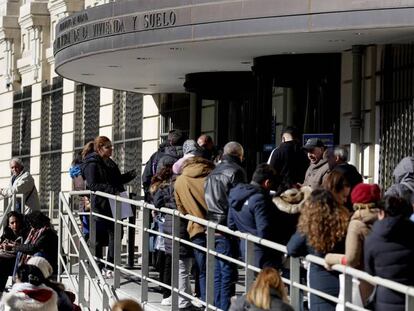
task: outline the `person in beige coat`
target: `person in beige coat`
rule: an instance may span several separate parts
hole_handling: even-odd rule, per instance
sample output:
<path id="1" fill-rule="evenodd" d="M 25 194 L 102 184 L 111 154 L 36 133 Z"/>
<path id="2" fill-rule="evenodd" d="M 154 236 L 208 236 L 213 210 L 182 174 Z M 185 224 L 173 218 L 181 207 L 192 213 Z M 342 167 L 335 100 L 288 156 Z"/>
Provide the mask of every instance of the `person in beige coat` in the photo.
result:
<path id="1" fill-rule="evenodd" d="M 23 204 L 19 201 L 18 205 L 17 210 L 24 214 L 25 210 L 20 208 L 22 205 L 27 207 L 31 211 L 40 210 L 40 203 L 37 190 L 33 178 L 29 172 L 25 169 L 22 160 L 18 158 L 13 158 L 10 162 L 10 167 L 12 175 L 10 182 L 8 187 L 2 188 L 0 190 L 0 195 L 5 198 L 9 198 L 15 194 L 23 194 Z"/>
<path id="2" fill-rule="evenodd" d="M 207 210 L 207 205 L 204 196 L 204 185 L 206 177 L 208 176 L 215 166 L 212 162 L 198 156 L 194 156 L 185 161 L 182 168 L 182 174 L 177 177 L 175 184 L 175 197 L 177 209 L 183 214 L 187 214 L 201 218 L 206 220 Z M 205 301 L 206 285 L 206 253 L 197 249 L 194 249 L 194 255 L 199 271 L 199 279 L 201 299 Z M 195 222 L 189 221 L 187 228 L 191 242 L 203 247 L 206 247 L 206 242 L 205 227 Z"/>
<path id="3" fill-rule="evenodd" d="M 376 203 L 380 200 L 381 196 L 380 187 L 376 184 L 367 184 L 359 183 L 353 190 L 351 194 L 351 198 L 353 205 L 354 211 L 349 224 L 346 239 L 345 254 L 336 254 L 330 253 L 325 256 L 325 264 L 329 267 L 335 264 L 343 264 L 360 270 L 364 270 L 364 250 L 363 248 L 365 239 L 371 231 L 374 223 L 378 218 L 378 210 L 376 207 Z M 362 303 L 363 301 L 364 303 L 371 293 L 373 289 L 372 285 L 361 280 L 359 285 Z"/>

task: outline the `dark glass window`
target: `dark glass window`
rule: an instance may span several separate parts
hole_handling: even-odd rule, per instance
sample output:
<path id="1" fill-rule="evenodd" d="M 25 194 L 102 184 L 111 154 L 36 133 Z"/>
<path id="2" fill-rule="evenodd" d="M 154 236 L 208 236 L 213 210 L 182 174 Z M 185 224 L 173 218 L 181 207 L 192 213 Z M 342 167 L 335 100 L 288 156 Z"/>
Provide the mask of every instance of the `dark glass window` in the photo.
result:
<path id="1" fill-rule="evenodd" d="M 181 129 L 188 137 L 189 131 L 190 122 L 190 117 L 189 94 L 162 94 L 160 98 L 161 131 L 160 135 L 162 140 L 166 140 L 169 131 L 173 129 Z"/>

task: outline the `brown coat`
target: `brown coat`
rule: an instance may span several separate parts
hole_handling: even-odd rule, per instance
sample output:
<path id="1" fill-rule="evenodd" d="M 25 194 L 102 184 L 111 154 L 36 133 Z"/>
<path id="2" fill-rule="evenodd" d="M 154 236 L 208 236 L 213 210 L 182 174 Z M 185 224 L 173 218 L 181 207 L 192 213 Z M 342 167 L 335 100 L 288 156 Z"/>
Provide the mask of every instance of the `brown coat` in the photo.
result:
<path id="1" fill-rule="evenodd" d="M 185 161 L 183 167 L 182 174 L 178 176 L 175 185 L 175 196 L 177 209 L 184 214 L 189 214 L 206 220 L 207 206 L 204 196 L 204 187 L 205 179 L 214 167 L 213 163 L 200 157 L 192 157 Z M 191 238 L 200 233 L 203 233 L 206 229 L 201 225 L 189 220 L 187 230 Z"/>
<path id="2" fill-rule="evenodd" d="M 318 163 L 314 164 L 311 163 L 307 170 L 305 174 L 305 179 L 302 185 L 311 187 L 313 190 L 321 186 L 324 178 L 325 176 L 329 171 L 329 166 L 327 157 L 327 153 L 326 150 L 323 156 L 323 157 Z"/>

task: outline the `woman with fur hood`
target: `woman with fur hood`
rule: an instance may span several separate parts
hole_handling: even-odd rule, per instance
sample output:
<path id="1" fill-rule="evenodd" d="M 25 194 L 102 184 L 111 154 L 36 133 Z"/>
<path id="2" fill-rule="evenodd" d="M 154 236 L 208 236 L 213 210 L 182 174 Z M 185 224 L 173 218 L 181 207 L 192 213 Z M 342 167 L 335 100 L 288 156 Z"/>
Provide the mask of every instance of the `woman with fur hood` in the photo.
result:
<path id="1" fill-rule="evenodd" d="M 2 301 L 0 310 L 5 311 L 18 311 L 22 310 L 27 311 L 34 311 L 38 310 L 47 311 L 58 311 L 57 303 L 58 299 L 57 293 L 51 288 L 44 285 L 45 279 L 42 271 L 37 267 L 33 265 L 28 265 L 24 264 L 17 269 L 17 277 L 16 282 L 11 289 L 9 293 L 4 294 Z"/>

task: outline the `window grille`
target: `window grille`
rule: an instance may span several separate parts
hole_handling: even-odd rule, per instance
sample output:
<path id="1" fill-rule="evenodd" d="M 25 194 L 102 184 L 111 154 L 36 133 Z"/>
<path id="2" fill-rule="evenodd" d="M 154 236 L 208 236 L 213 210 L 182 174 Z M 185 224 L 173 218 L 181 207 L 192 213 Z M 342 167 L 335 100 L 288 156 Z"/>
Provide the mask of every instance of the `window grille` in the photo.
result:
<path id="1" fill-rule="evenodd" d="M 383 51 L 382 60 L 381 82 L 380 109 L 380 164 L 379 181 L 381 186 L 386 189 L 394 182 L 392 174 L 395 167 L 404 156 L 412 156 L 414 151 L 414 141 L 413 137 L 414 123 L 414 45 L 387 45 Z"/>
<path id="2" fill-rule="evenodd" d="M 50 191 L 55 192 L 54 201 L 54 206 L 57 206 L 58 198 L 57 194 L 61 189 L 61 170 L 62 126 L 63 96 L 63 79 L 60 77 L 55 77 L 52 85 L 47 85 L 42 88 L 41 126 L 41 130 L 40 177 L 40 181 L 39 196 L 42 209 L 46 209 L 49 204 Z"/>
<path id="3" fill-rule="evenodd" d="M 113 111 L 113 144 L 114 148 L 113 153 L 113 158 L 120 168 L 121 172 L 126 172 L 133 169 L 137 170 L 137 176 L 141 176 L 142 150 L 142 134 L 143 94 L 121 91 L 114 91 L 113 100 L 114 104 Z M 140 182 L 140 178 L 135 178 L 130 184 L 132 192 L 139 193 L 141 187 Z"/>
<path id="4" fill-rule="evenodd" d="M 12 144 L 12 157 L 17 157 L 21 158 L 26 169 L 30 171 L 30 156 L 31 134 L 31 86 L 23 88 L 23 91 L 15 92 L 13 100 Z"/>
<path id="5" fill-rule="evenodd" d="M 75 132 L 75 140 L 74 145 L 76 151 L 82 150 L 83 146 L 89 141 L 92 140 L 99 135 L 99 122 L 100 100 L 100 90 L 98 87 L 82 84 L 78 84 L 76 87 L 75 112 L 74 128 Z"/>

